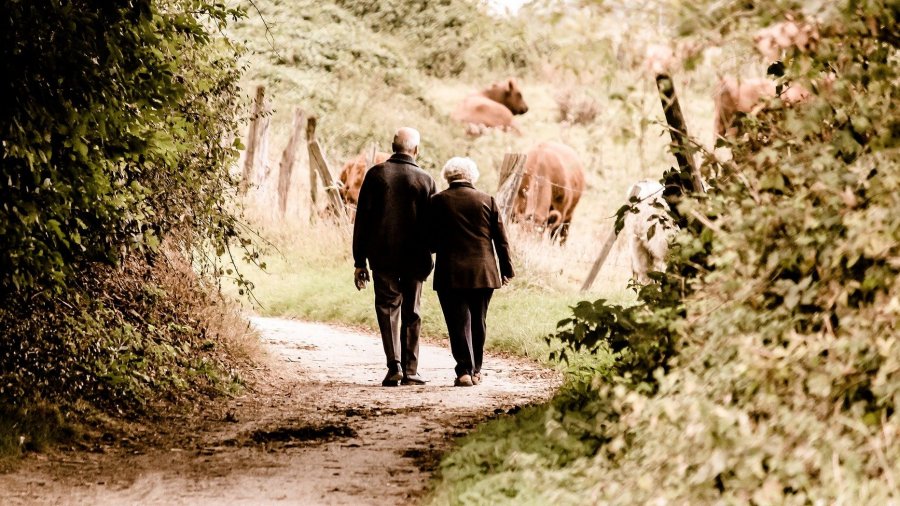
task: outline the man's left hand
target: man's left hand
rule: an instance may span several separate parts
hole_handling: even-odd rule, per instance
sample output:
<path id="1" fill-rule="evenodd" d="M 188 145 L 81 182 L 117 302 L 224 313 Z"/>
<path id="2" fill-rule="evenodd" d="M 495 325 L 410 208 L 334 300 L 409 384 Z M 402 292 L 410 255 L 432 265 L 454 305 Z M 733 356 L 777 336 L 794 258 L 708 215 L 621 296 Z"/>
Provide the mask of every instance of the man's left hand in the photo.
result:
<path id="1" fill-rule="evenodd" d="M 369 273 L 366 268 L 355 268 L 354 275 L 354 282 L 357 290 L 361 290 L 365 288 L 367 283 L 370 279 Z"/>

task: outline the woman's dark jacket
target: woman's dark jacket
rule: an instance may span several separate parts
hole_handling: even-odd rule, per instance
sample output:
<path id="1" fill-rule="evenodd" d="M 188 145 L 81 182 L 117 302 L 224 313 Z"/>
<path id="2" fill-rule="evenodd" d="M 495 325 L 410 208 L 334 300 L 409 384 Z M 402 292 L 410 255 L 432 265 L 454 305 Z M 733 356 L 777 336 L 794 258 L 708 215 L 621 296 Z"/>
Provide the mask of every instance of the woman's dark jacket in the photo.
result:
<path id="1" fill-rule="evenodd" d="M 428 228 L 431 250 L 436 253 L 434 277 L 434 290 L 464 288 L 500 288 L 501 276 L 512 278 L 514 273 L 510 258 L 508 241 L 495 198 L 474 188 L 468 181 L 456 181 L 451 183 L 449 188 L 433 196 L 430 201 Z"/>

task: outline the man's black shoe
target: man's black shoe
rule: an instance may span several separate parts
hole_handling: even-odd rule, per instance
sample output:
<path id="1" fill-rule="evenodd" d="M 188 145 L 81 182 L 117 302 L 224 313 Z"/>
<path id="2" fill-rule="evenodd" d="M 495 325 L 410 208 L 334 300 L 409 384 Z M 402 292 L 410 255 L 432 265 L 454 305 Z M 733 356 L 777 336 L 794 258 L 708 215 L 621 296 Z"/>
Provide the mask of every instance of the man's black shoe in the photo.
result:
<path id="1" fill-rule="evenodd" d="M 401 381 L 403 377 L 402 373 L 398 371 L 390 371 L 390 369 L 382 382 L 382 386 L 389 387 L 394 387 L 399 386 Z"/>
<path id="2" fill-rule="evenodd" d="M 429 381 L 417 374 L 412 375 L 404 376 L 400 383 L 403 385 L 424 385 Z"/>

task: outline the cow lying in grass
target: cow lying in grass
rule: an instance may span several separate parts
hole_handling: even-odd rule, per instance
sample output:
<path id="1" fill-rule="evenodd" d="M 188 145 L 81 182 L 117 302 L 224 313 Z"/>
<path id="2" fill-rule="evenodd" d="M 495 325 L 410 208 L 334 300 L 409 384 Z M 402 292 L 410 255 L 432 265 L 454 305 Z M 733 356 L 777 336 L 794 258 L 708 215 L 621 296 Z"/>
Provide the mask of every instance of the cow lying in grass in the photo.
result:
<path id="1" fill-rule="evenodd" d="M 480 135 L 488 128 L 518 131 L 513 122 L 514 115 L 520 115 L 528 112 L 528 107 L 513 77 L 508 80 L 493 84 L 489 87 L 476 93 L 470 94 L 460 103 L 452 115 L 453 119 L 466 125 L 467 133 L 475 136 Z"/>

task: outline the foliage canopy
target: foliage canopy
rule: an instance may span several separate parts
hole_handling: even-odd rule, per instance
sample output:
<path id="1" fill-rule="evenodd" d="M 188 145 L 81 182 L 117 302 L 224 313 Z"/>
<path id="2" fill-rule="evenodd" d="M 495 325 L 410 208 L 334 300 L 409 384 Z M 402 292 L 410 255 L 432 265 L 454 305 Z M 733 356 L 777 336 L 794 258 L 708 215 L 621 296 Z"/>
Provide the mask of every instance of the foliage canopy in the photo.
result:
<path id="1" fill-rule="evenodd" d="M 0 311 L 0 418 L 48 402 L 71 407 L 78 399 L 119 414 L 164 395 L 221 386 L 237 379 L 227 368 L 222 341 L 201 315 L 216 304 L 204 282 L 196 277 L 191 260 L 193 253 L 226 250 L 232 242 L 247 244 L 229 200 L 234 185 L 228 170 L 234 158 L 239 98 L 239 48 L 220 33 L 227 22 L 242 15 L 240 11 L 202 0 L 94 0 L 31 2 L 4 0 L 0 12 L 2 122 L 0 164 L 0 291 L 6 303 Z M 0 434 L 0 447 L 17 432 L 30 436 L 35 429 L 14 414 L 12 432 Z"/>
<path id="2" fill-rule="evenodd" d="M 5 55 L 0 66 L 5 77 L 0 87 L 3 104 L 0 209 L 0 292 L 60 290 L 91 262 L 118 263 L 132 251 L 155 253 L 162 238 L 177 227 L 222 245 L 234 232 L 234 221 L 222 206 L 229 183 L 222 170 L 236 152 L 221 139 L 233 138 L 237 99 L 235 49 L 213 31 L 238 13 L 210 2 L 137 0 L 117 2 L 83 0 L 76 2 L 3 2 L 2 41 Z"/>

